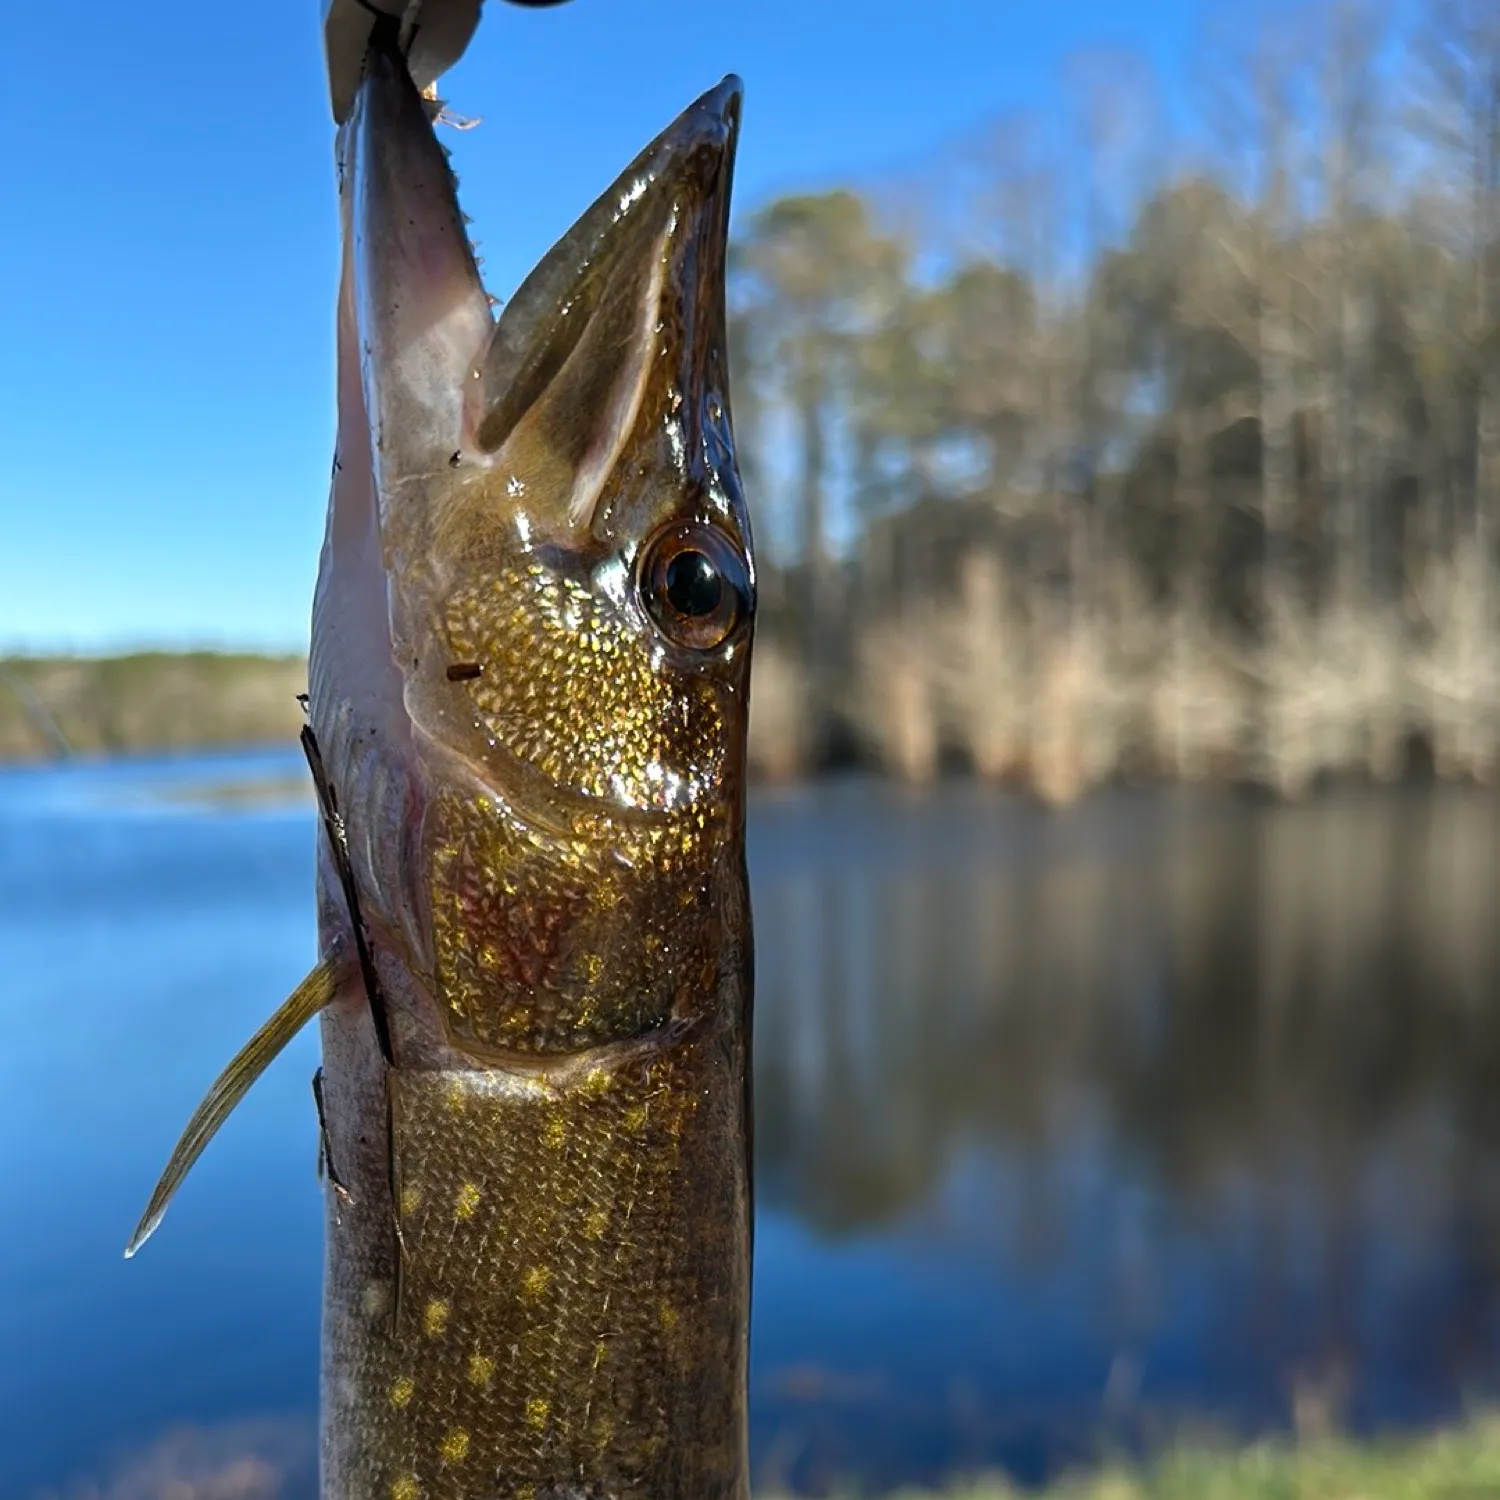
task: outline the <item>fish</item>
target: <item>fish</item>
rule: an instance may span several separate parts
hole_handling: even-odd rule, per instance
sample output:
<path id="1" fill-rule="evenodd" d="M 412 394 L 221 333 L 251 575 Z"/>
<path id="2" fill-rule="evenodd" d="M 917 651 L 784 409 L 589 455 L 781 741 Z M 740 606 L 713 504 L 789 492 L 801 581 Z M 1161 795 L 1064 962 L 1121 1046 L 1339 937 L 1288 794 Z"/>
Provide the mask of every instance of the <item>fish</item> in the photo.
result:
<path id="1" fill-rule="evenodd" d="M 691 104 L 586 210 L 496 313 L 477 269 L 432 94 L 413 83 L 397 28 L 378 19 L 336 148 L 343 248 L 337 309 L 337 451 L 313 607 L 304 742 L 318 796 L 318 964 L 214 1085 L 184 1132 L 126 1254 L 137 1251 L 213 1133 L 288 1039 L 317 1015 L 323 1055 L 314 1083 L 326 1214 L 320 1384 L 320 1495 L 328 1500 L 748 1500 L 747 1368 L 752 1232 L 751 1050 L 753 939 L 745 856 L 746 736 L 756 590 L 753 545 L 730 419 L 725 286 L 729 206 L 743 89 L 732 75 Z"/>

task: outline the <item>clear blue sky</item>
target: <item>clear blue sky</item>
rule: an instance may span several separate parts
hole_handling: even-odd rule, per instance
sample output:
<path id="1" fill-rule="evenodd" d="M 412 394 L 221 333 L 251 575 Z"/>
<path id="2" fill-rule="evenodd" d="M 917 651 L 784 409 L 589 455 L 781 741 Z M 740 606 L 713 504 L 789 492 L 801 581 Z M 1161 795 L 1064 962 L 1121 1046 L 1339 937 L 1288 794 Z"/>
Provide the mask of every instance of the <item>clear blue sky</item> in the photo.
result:
<path id="1" fill-rule="evenodd" d="M 10 82 L 0 101 L 0 287 L 0 651 L 165 644 L 303 648 L 331 455 L 332 300 L 337 255 L 331 141 L 314 0 L 76 0 L 8 7 L 4 43 Z M 747 103 L 736 189 L 739 214 L 779 191 L 908 168 L 940 143 L 1014 109 L 1049 107 L 1061 62 L 1076 49 L 1123 44 L 1140 52 L 1177 88 L 1197 33 L 1197 0 L 1052 0 L 1048 4 L 990 0 L 576 0 L 559 10 L 528 12 L 491 0 L 477 40 L 443 88 L 456 109 L 485 123 L 456 142 L 455 158 L 492 290 L 503 295 L 631 155 L 700 90 L 731 70 L 746 78 Z"/>

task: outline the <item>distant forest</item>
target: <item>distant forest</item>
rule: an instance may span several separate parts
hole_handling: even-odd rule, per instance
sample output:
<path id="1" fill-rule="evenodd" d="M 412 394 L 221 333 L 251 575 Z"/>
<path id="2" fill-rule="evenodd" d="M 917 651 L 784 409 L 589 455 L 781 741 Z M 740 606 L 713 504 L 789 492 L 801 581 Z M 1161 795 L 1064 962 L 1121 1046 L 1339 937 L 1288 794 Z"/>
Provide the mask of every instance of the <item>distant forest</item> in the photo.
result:
<path id="1" fill-rule="evenodd" d="M 295 746 L 303 719 L 296 695 L 306 689 L 306 667 L 300 656 L 273 657 L 242 654 L 160 652 L 105 658 L 0 658 L 0 762 L 151 750 L 172 751 L 277 743 Z"/>
<path id="2" fill-rule="evenodd" d="M 1500 587 L 1500 5 L 1493 0 L 1426 0 L 1408 9 L 1330 0 L 1260 13 L 1244 5 L 1208 21 L 1192 72 L 1195 118 L 1170 130 L 1145 65 L 1119 52 L 1079 56 L 1059 78 L 1053 115 L 1004 121 L 899 182 L 773 201 L 747 220 L 733 255 L 734 408 L 748 492 L 761 522 L 763 598 L 753 737 L 760 767 L 782 773 L 853 755 L 919 780 L 955 764 L 1065 800 L 1116 774 L 1250 777 L 1293 795 L 1323 773 L 1395 778 L 1416 762 L 1444 776 L 1490 778 L 1500 749 Z"/>
<path id="3" fill-rule="evenodd" d="M 1062 71 L 1048 115 L 1004 119 L 889 181 L 771 201 L 747 218 L 731 254 L 733 405 L 747 490 L 759 530 L 762 610 L 752 707 L 752 759 L 759 774 L 786 777 L 853 761 L 918 781 L 957 767 L 1065 801 L 1117 776 L 1252 779 L 1294 796 L 1324 774 L 1395 779 L 1417 764 L 1443 777 L 1492 779 L 1500 752 L 1500 11 L 1496 0 L 1321 1 L 1208 17 L 1190 79 L 1191 117 L 1168 123 L 1160 87 L 1140 60 L 1119 51 L 1079 55 Z M 0 683 L 0 754 L 44 751 L 39 716 Z M 159 713 L 125 707 L 87 730 L 83 742 L 105 746 L 164 731 Z M 244 727 L 252 694 L 239 676 L 240 708 L 212 719 L 214 736 Z M 254 739 L 295 732 L 295 706 L 279 703 Z M 61 683 L 12 668 L 40 704 Z"/>

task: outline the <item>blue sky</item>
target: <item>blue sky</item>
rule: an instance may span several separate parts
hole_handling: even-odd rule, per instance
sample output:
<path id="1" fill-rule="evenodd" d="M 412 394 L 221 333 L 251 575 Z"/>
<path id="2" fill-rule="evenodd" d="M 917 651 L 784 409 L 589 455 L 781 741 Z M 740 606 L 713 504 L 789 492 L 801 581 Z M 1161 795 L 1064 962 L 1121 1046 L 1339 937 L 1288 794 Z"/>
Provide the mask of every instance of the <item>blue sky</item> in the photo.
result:
<path id="1" fill-rule="evenodd" d="M 332 305 L 337 251 L 331 143 L 314 0 L 80 0 L 15 7 L 5 26 L 12 85 L 0 95 L 0 138 L 6 141 L 0 245 L 0 651 L 203 645 L 303 648 L 331 455 Z M 503 297 L 622 165 L 695 94 L 731 70 L 747 80 L 746 116 L 735 190 L 740 215 L 779 191 L 908 170 L 936 147 L 1014 109 L 1051 109 L 1060 65 L 1078 49 L 1124 45 L 1143 54 L 1174 92 L 1198 35 L 1198 0 L 1072 0 L 1019 4 L 980 0 L 743 0 L 669 6 L 661 0 L 582 0 L 535 13 L 490 0 L 478 38 L 443 86 L 455 109 L 485 122 L 455 142 L 455 161 L 491 288 Z"/>

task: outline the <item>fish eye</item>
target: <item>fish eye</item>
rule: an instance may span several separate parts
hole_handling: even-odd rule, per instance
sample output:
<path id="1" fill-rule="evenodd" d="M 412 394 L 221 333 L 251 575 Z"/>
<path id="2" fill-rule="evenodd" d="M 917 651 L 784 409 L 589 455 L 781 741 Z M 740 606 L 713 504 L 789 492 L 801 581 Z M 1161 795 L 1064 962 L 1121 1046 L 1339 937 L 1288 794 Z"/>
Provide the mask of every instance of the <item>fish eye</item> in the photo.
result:
<path id="1" fill-rule="evenodd" d="M 643 603 L 657 627 L 673 644 L 701 651 L 713 650 L 731 636 L 750 613 L 750 585 L 746 560 L 731 540 L 713 527 L 697 523 L 671 526 L 656 535 L 643 550 L 638 576 Z"/>

